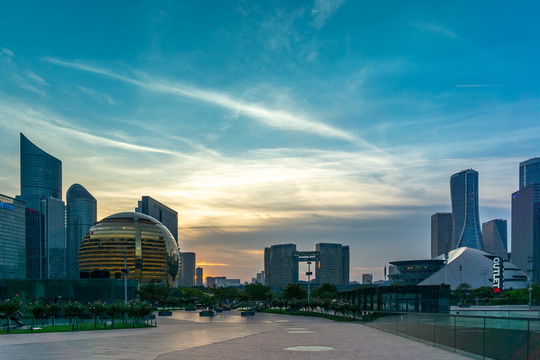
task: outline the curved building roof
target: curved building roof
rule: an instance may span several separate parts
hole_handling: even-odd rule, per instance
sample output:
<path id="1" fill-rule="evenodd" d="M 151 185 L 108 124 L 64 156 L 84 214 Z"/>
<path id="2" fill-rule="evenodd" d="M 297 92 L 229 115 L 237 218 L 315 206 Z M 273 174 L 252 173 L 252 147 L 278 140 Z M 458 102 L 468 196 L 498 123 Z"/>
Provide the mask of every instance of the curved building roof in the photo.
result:
<path id="1" fill-rule="evenodd" d="M 134 212 L 124 212 L 111 215 L 94 224 L 86 234 L 80 245 L 79 258 L 79 269 L 83 272 L 101 272 L 108 273 L 111 278 L 121 278 L 125 260 L 128 271 L 127 279 L 136 279 L 143 283 L 155 282 L 172 286 L 178 275 L 179 269 L 179 256 L 177 244 L 169 230 L 160 222 L 151 216 Z"/>
<path id="2" fill-rule="evenodd" d="M 30 195 L 36 195 L 51 196 L 58 199 L 62 199 L 62 162 L 44 151 L 27 139 L 21 132 L 20 137 L 20 149 L 21 195 L 25 196 Z"/>
<path id="3" fill-rule="evenodd" d="M 439 270 L 418 284 L 421 285 L 437 285 L 443 283 L 449 284 L 453 290 L 461 283 L 468 283 L 473 288 L 484 286 L 492 286 L 493 274 L 493 260 L 495 256 L 481 250 L 466 247 L 462 247 L 449 252 L 448 263 Z M 525 288 L 527 285 L 527 276 L 513 264 L 505 260 L 503 264 L 504 270 L 504 280 L 503 285 L 504 289 L 515 288 Z M 436 260 L 444 260 L 444 254 L 433 259 Z"/>
<path id="4" fill-rule="evenodd" d="M 82 185 L 78 184 L 73 184 L 68 190 L 66 194 L 66 197 L 80 198 L 83 198 L 91 200 L 96 200 Z"/>

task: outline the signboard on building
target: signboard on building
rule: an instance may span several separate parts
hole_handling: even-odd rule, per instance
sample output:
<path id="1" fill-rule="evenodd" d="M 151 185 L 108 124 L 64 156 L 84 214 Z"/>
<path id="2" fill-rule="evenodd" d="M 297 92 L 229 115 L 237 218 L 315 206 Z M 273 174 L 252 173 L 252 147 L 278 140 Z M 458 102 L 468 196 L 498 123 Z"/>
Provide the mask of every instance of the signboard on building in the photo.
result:
<path id="1" fill-rule="evenodd" d="M 493 262 L 493 291 L 495 295 L 499 295 L 502 293 L 503 289 L 503 274 L 504 270 L 503 259 L 500 257 L 494 257 Z"/>

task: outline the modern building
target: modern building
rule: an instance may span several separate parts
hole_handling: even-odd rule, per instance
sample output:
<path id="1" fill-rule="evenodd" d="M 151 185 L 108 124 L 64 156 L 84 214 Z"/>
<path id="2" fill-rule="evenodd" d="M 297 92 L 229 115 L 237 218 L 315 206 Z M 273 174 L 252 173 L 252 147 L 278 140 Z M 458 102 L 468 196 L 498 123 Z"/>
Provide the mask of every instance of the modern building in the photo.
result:
<path id="1" fill-rule="evenodd" d="M 398 273 L 390 274 L 390 279 L 396 283 L 406 285 L 433 285 L 448 284 L 453 290 L 463 283 L 468 283 L 473 288 L 477 288 L 483 286 L 493 286 L 494 260 L 495 256 L 484 251 L 470 248 L 463 247 L 450 251 L 447 262 L 443 254 L 433 259 L 421 260 L 415 260 L 395 261 L 390 263 L 397 267 Z M 504 278 L 503 285 L 503 289 L 519 289 L 527 287 L 527 276 L 514 264 L 503 260 L 503 274 Z"/>
<path id="2" fill-rule="evenodd" d="M 296 249 L 296 244 L 280 244 L 265 248 L 264 259 L 264 267 L 266 282 L 266 286 L 278 288 L 284 288 L 289 284 L 294 284 L 298 283 L 298 274 L 299 270 L 298 266 L 298 262 L 295 257 Z"/>
<path id="3" fill-rule="evenodd" d="M 237 286 L 241 286 L 241 284 L 240 279 L 228 279 L 225 277 L 217 277 L 216 280 L 215 285 L 216 283 L 216 287 L 224 287 Z"/>
<path id="4" fill-rule="evenodd" d="M 202 280 L 204 279 L 203 274 L 203 268 L 201 267 L 197 267 L 195 270 L 195 275 L 196 273 L 195 280 L 195 285 L 198 286 L 203 286 L 204 281 Z"/>
<path id="5" fill-rule="evenodd" d="M 206 276 L 206 287 L 210 288 L 214 288 L 217 287 L 217 281 L 220 280 L 225 280 L 226 278 L 225 276 L 217 277 Z"/>
<path id="6" fill-rule="evenodd" d="M 62 279 L 66 277 L 66 247 L 65 224 L 65 206 L 62 200 L 62 162 L 45 152 L 32 143 L 21 133 L 20 138 L 21 195 L 17 196 L 16 199 L 25 202 L 28 209 L 26 213 L 26 256 L 27 278 L 34 279 Z"/>
<path id="7" fill-rule="evenodd" d="M 362 274 L 362 284 L 366 285 L 368 284 L 372 284 L 373 280 L 373 274 Z"/>
<path id="8" fill-rule="evenodd" d="M 494 219 L 482 224 L 482 230 L 483 250 L 491 254 L 501 257 L 508 262 L 509 259 L 507 249 L 507 221 L 500 219 Z"/>
<path id="9" fill-rule="evenodd" d="M 468 169 L 452 175 L 450 181 L 453 222 L 453 249 L 463 247 L 467 247 L 482 250 L 482 240 L 480 228 L 479 214 L 478 187 L 478 172 L 472 169 Z"/>
<path id="10" fill-rule="evenodd" d="M 67 244 L 66 267 L 66 274 L 67 278 L 79 278 L 78 260 L 80 244 L 82 240 L 90 228 L 97 220 L 97 201 L 81 184 L 74 184 L 68 190 L 66 194 L 66 226 Z"/>
<path id="11" fill-rule="evenodd" d="M 443 213 L 439 212 L 432 215 L 431 218 L 431 258 L 435 257 L 439 255 L 447 253 L 452 250 L 453 234 L 453 218 L 452 213 Z"/>
<path id="12" fill-rule="evenodd" d="M 26 196 L 35 195 L 39 196 L 52 197 L 58 199 L 62 199 L 62 162 L 56 158 L 50 155 L 35 145 L 21 133 L 20 136 L 20 153 L 21 195 Z M 27 206 L 33 208 L 38 207 L 34 204 L 27 202 Z"/>
<path id="13" fill-rule="evenodd" d="M 340 244 L 328 243 L 320 243 L 316 245 L 316 250 L 319 254 L 315 270 L 315 274 L 317 283 L 322 284 L 347 285 L 349 284 L 349 264 L 350 262 L 349 247 Z"/>
<path id="14" fill-rule="evenodd" d="M 533 278 L 533 282 L 540 282 L 540 183 L 538 184 L 531 184 L 512 194 L 512 262 L 518 266 L 523 272 L 528 272 L 532 262 Z"/>
<path id="15" fill-rule="evenodd" d="M 521 190 L 528 186 L 532 184 L 540 184 L 540 157 L 536 157 L 520 163 L 519 174 L 519 190 Z"/>
<path id="16" fill-rule="evenodd" d="M 186 286 L 190 287 L 195 285 L 196 267 L 196 254 L 193 252 L 181 252 L 180 256 L 181 262 L 180 271 L 180 275 L 178 283 L 178 286 Z"/>
<path id="17" fill-rule="evenodd" d="M 174 210 L 170 208 L 162 203 L 148 196 L 143 196 L 141 201 L 138 202 L 138 207 L 134 209 L 136 212 L 145 214 L 150 216 L 156 219 L 164 225 L 170 231 L 178 246 L 178 213 Z"/>
<path id="18" fill-rule="evenodd" d="M 265 274 L 264 270 L 259 273 L 256 274 L 256 282 L 260 284 L 265 285 Z"/>
<path id="19" fill-rule="evenodd" d="M 79 253 L 79 267 L 82 278 L 93 278 L 98 277 L 118 279 L 123 278 L 124 266 L 128 267 L 127 278 L 138 280 L 140 284 L 149 283 L 166 284 L 172 286 L 178 277 L 179 269 L 179 257 L 176 242 L 168 229 L 157 220 L 147 215 L 133 212 L 126 212 L 112 215 L 105 218 L 93 225 L 82 240 Z"/>
<path id="20" fill-rule="evenodd" d="M 26 247 L 25 214 L 25 203 L 4 195 L 0 194 L 0 279 L 26 279 Z"/>

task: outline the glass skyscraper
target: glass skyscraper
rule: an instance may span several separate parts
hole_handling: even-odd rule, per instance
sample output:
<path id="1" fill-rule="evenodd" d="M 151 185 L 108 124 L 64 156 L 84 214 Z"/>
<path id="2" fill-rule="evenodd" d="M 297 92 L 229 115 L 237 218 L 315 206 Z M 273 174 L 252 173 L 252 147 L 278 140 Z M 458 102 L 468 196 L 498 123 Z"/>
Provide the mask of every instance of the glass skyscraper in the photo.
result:
<path id="1" fill-rule="evenodd" d="M 540 282 L 540 183 L 536 184 L 531 184 L 524 188 L 512 194 L 512 250 L 511 254 L 512 262 L 522 270 L 527 273 L 530 265 L 528 260 L 533 260 L 533 282 Z"/>
<path id="2" fill-rule="evenodd" d="M 446 253 L 446 254 L 452 250 L 453 236 L 453 218 L 452 213 L 436 213 L 431 216 L 431 258 L 433 258 Z"/>
<path id="3" fill-rule="evenodd" d="M 479 214 L 478 187 L 478 172 L 472 169 L 468 169 L 452 175 L 450 181 L 453 222 L 453 249 L 461 247 L 468 247 L 482 250 L 482 240 L 480 228 Z"/>
<path id="4" fill-rule="evenodd" d="M 519 175 L 519 190 L 524 188 L 531 184 L 540 184 L 540 157 L 536 157 L 538 158 L 533 158 L 526 161 L 520 162 Z"/>
<path id="5" fill-rule="evenodd" d="M 148 215 L 156 219 L 162 223 L 171 233 L 175 239 L 178 246 L 178 213 L 164 204 L 149 196 L 143 196 L 141 201 L 138 202 L 138 207 L 134 210 L 136 212 Z"/>
<path id="6" fill-rule="evenodd" d="M 181 262 L 180 271 L 180 276 L 178 282 L 178 286 L 186 286 L 190 287 L 195 285 L 196 269 L 196 254 L 193 252 L 180 252 L 180 264 Z"/>
<path id="7" fill-rule="evenodd" d="M 349 246 L 342 246 L 342 244 L 326 243 L 316 244 L 316 250 L 319 254 L 315 270 L 316 282 L 320 284 L 348 285 L 349 281 L 350 263 L 350 255 Z"/>
<path id="8" fill-rule="evenodd" d="M 508 261 L 507 242 L 507 221 L 502 219 L 494 219 L 482 224 L 482 236 L 484 251 L 497 256 L 502 257 L 506 261 Z"/>
<path id="9" fill-rule="evenodd" d="M 97 220 L 97 201 L 81 184 L 74 184 L 68 190 L 66 194 L 66 209 L 67 215 L 66 219 L 67 229 L 67 245 L 66 270 L 68 278 L 79 278 L 79 273 L 78 260 L 80 244 L 89 229 Z"/>
<path id="10" fill-rule="evenodd" d="M 264 257 L 264 263 L 266 282 L 266 286 L 284 288 L 289 284 L 294 284 L 298 283 L 298 262 L 295 257 L 296 251 L 296 244 L 280 244 L 265 248 Z"/>
<path id="11" fill-rule="evenodd" d="M 20 138 L 21 195 L 17 196 L 17 200 L 23 200 L 26 204 L 26 255 L 27 278 L 42 279 L 56 279 L 65 278 L 66 272 L 65 206 L 62 200 L 62 165 L 61 161 L 37 147 L 21 133 Z"/>
<path id="12" fill-rule="evenodd" d="M 24 202 L 19 201 L 10 197 L 0 194 L 0 279 L 22 279 L 26 278 L 26 255 L 25 218 L 25 206 Z"/>

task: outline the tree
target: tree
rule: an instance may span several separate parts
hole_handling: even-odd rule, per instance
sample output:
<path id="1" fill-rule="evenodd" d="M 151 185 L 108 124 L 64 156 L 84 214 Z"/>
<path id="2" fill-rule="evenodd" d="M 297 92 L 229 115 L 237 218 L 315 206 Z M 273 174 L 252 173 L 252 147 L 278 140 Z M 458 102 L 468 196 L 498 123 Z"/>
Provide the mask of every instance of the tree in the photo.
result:
<path id="1" fill-rule="evenodd" d="M 261 301 L 266 301 L 272 299 L 272 294 L 269 287 L 266 286 L 259 283 L 255 283 L 257 284 L 250 284 L 246 285 L 243 292 L 245 293 L 250 300 Z"/>
<path id="2" fill-rule="evenodd" d="M 307 298 L 307 291 L 303 289 L 300 285 L 301 284 L 290 284 L 284 289 L 283 293 L 283 297 L 287 299 L 295 299 L 299 300 Z"/>
<path id="3" fill-rule="evenodd" d="M 316 297 L 324 299 L 335 299 L 337 296 L 337 292 L 338 290 L 336 285 L 332 284 L 324 283 L 326 284 L 323 284 L 312 292 L 313 296 Z"/>
<path id="4" fill-rule="evenodd" d="M 467 297 L 471 289 L 471 285 L 468 283 L 462 283 L 454 290 L 453 294 L 455 298 L 460 299 L 460 301 L 461 301 L 468 298 Z"/>

